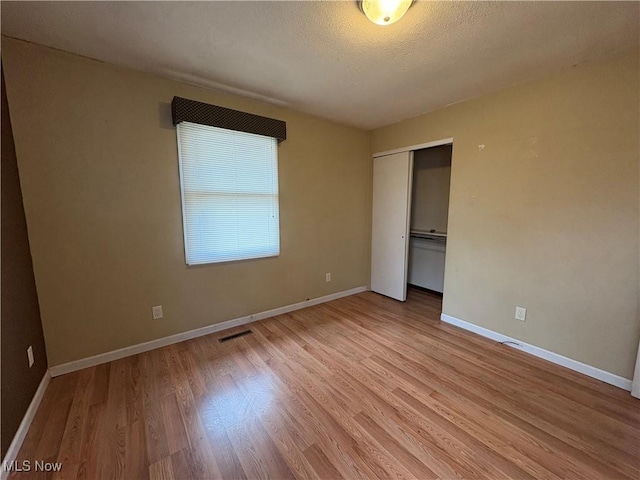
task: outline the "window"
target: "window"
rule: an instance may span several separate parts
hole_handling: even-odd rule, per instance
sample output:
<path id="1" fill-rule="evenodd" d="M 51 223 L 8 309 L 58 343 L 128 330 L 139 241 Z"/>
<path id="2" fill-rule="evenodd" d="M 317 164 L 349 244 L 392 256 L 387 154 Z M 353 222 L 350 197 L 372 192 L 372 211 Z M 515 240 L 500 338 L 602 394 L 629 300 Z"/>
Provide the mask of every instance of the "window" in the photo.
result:
<path id="1" fill-rule="evenodd" d="M 279 255 L 279 220 L 277 138 L 182 121 L 177 126 L 186 261 L 187 265 L 195 265 L 275 256 Z"/>

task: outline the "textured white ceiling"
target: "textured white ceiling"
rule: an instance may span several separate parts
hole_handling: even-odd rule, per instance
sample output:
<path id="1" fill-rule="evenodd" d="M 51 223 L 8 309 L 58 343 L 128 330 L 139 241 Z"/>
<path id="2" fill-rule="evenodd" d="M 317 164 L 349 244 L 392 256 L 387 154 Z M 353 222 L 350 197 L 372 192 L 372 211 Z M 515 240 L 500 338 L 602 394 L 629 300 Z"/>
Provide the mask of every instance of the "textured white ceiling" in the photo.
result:
<path id="1" fill-rule="evenodd" d="M 8 35 L 108 62 L 211 88 L 216 88 L 276 103 L 355 126 L 373 128 L 393 123 L 446 105 L 540 77 L 560 69 L 639 44 L 640 2 L 417 2 L 397 24 L 382 27 L 370 23 L 358 9 L 355 1 L 321 2 L 2 2 L 2 33 Z"/>

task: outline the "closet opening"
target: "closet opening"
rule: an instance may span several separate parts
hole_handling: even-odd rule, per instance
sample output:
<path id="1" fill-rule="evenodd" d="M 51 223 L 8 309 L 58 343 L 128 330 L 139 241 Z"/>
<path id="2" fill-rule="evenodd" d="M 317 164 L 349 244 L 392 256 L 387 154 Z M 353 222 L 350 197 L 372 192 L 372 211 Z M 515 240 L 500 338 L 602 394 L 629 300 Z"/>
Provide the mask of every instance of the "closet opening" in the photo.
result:
<path id="1" fill-rule="evenodd" d="M 406 301 L 408 285 L 414 286 L 443 294 L 446 248 L 447 244 L 450 182 L 453 137 L 424 144 L 373 154 L 373 184 L 371 263 L 371 290 L 400 301 Z"/>
<path id="2" fill-rule="evenodd" d="M 410 213 L 410 221 L 407 282 L 409 286 L 416 287 L 441 295 L 443 294 L 446 251 L 451 172 L 452 144 L 448 144 L 413 151 L 412 183 Z"/>

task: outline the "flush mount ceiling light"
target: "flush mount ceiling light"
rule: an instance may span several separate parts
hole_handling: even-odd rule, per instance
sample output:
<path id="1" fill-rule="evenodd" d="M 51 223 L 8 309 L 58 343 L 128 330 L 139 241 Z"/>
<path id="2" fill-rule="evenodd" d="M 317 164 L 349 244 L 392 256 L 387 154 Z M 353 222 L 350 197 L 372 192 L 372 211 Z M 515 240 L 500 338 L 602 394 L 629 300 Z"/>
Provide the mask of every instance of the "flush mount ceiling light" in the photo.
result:
<path id="1" fill-rule="evenodd" d="M 360 9 L 367 17 L 372 22 L 379 25 L 389 25 L 397 21 L 404 16 L 407 10 L 411 7 L 415 0 L 358 0 L 357 2 Z"/>

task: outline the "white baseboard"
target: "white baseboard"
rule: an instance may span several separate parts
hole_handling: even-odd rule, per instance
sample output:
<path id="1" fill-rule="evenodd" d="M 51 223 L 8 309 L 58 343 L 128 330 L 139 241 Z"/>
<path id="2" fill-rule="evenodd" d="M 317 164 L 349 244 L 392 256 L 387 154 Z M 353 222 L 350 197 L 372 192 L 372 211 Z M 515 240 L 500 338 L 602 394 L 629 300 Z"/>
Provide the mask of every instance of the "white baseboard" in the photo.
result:
<path id="1" fill-rule="evenodd" d="M 5 464 L 8 464 L 16 459 L 25 438 L 41 402 L 51 377 L 49 370 L 47 370 L 44 375 L 20 424 L 8 449 L 0 467 L 0 479 L 5 480 L 8 476 L 10 472 L 5 469 Z"/>
<path id="2" fill-rule="evenodd" d="M 442 321 L 491 339 L 501 342 L 508 341 L 518 344 L 505 344 L 511 347 L 515 348 L 578 372 L 597 379 L 625 390 L 630 391 L 632 382 L 628 379 L 583 363 L 549 351 L 513 338 L 442 313 L 441 318 Z"/>
<path id="3" fill-rule="evenodd" d="M 351 289 L 289 305 L 223 322 L 173 335 L 108 352 L 63 364 L 50 367 L 51 376 L 54 377 L 144 352 L 158 348 L 242 325 L 304 308 L 366 291 L 368 287 L 362 286 Z"/>

